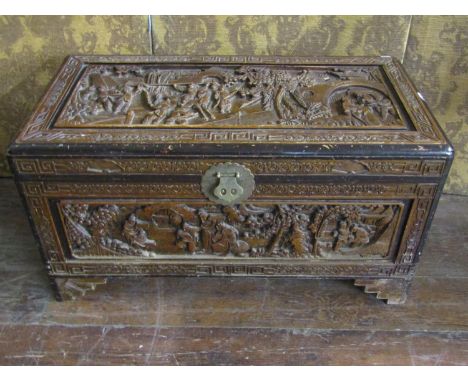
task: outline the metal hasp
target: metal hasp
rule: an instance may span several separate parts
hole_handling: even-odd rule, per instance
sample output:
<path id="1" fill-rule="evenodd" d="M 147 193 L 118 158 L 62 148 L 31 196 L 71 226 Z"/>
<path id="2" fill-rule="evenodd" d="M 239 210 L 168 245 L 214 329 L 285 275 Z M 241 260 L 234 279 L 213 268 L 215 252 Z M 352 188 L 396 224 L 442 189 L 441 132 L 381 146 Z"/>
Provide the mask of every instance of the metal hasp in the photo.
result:
<path id="1" fill-rule="evenodd" d="M 250 170 L 244 166 L 236 163 L 225 163 L 216 165 L 207 170 L 203 176 L 201 185 L 203 193 L 212 201 L 224 205 L 231 205 L 239 203 L 249 198 L 253 192 L 255 184 L 254 180 L 254 176 Z"/>
<path id="2" fill-rule="evenodd" d="M 217 176 L 219 180 L 218 186 L 213 191 L 214 195 L 225 202 L 231 203 L 243 195 L 244 190 L 237 182 L 237 178 L 239 178 L 239 172 L 231 173 L 224 173 L 218 172 Z"/>

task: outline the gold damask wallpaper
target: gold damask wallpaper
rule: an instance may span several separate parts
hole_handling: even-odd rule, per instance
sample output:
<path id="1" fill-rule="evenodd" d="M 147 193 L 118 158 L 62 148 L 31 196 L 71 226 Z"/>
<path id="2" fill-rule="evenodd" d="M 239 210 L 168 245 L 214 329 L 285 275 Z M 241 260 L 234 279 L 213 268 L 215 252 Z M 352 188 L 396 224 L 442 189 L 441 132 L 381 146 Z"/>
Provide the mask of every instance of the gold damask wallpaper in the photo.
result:
<path id="1" fill-rule="evenodd" d="M 364 16 L 351 16 L 347 17 L 330 16 L 179 16 L 152 17 L 153 23 L 154 49 L 155 54 L 246 54 L 269 55 L 355 55 L 374 54 L 384 52 L 402 59 L 410 26 L 410 16 L 378 16 L 374 17 Z"/>
<path id="2" fill-rule="evenodd" d="M 207 54 L 314 55 L 392 55 L 401 60 L 455 146 L 456 159 L 444 192 L 468 195 L 468 17 L 464 16 L 150 16 L 6 16 L 0 18 L 0 175 L 10 175 L 5 159 L 5 149 L 15 133 L 31 111 L 65 56 L 71 53 L 144 54 L 181 54 L 194 55 Z"/>
<path id="3" fill-rule="evenodd" d="M 9 143 L 45 91 L 48 83 L 53 77 L 63 61 L 66 55 L 75 53 L 98 54 L 151 54 L 150 35 L 148 31 L 148 18 L 144 16 L 109 17 L 105 16 L 2 16 L 0 20 L 0 175 L 10 175 L 5 158 L 5 152 Z"/>
<path id="4" fill-rule="evenodd" d="M 403 63 L 414 82 L 423 95 L 444 130 L 455 146 L 456 156 L 445 188 L 445 192 L 468 195 L 468 16 L 452 16 L 448 17 L 440 16 L 413 16 Z"/>

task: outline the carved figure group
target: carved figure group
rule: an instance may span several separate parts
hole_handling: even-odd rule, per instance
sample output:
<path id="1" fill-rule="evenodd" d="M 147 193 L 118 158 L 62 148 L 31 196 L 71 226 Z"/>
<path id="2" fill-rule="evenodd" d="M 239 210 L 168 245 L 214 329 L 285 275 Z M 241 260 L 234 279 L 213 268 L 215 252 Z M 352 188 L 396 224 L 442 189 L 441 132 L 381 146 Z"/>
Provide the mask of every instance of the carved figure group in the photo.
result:
<path id="1" fill-rule="evenodd" d="M 358 206 L 348 205 L 292 205 L 284 204 L 274 205 L 204 206 L 176 205 L 170 206 L 154 205 L 130 207 L 120 207 L 116 205 L 98 206 L 70 203 L 62 207 L 66 221 L 66 228 L 72 250 L 77 254 L 96 252 L 110 255 L 155 257 L 159 254 L 169 254 L 214 256 L 293 257 L 305 258 L 316 257 L 352 256 L 355 249 L 359 249 L 359 256 L 385 256 L 382 246 L 389 248 L 391 238 L 384 234 L 394 226 L 397 207 L 381 205 Z M 372 250 L 374 242 L 380 249 Z"/>
<path id="2" fill-rule="evenodd" d="M 58 125 L 100 123 L 101 118 L 106 121 L 112 120 L 114 124 L 173 125 L 183 125 L 200 124 L 208 126 L 221 122 L 237 125 L 250 124 L 254 121 L 260 125 L 296 125 L 330 127 L 338 125 L 347 126 L 391 125 L 401 122 L 392 101 L 385 92 L 379 75 L 369 70 L 348 70 L 341 73 L 315 69 L 290 70 L 250 66 L 242 66 L 237 68 L 176 69 L 178 70 L 142 68 L 138 71 L 116 68 L 113 72 L 108 69 L 91 73 L 85 76 L 58 120 Z M 337 93 L 332 89 L 344 81 L 348 84 L 345 90 L 338 88 Z M 327 92 L 331 93 L 328 98 L 323 98 Z"/>
<path id="3" fill-rule="evenodd" d="M 250 247 L 245 241 L 239 240 L 239 231 L 233 226 L 225 222 L 225 216 L 220 214 L 211 214 L 201 208 L 198 213 L 200 221 L 200 226 L 194 226 L 183 222 L 182 228 L 177 231 L 178 245 L 181 249 L 185 247 L 191 253 L 195 253 L 201 237 L 201 246 L 204 252 L 209 253 L 213 253 L 226 254 L 231 253 L 238 256 L 245 256 Z"/>
<path id="4" fill-rule="evenodd" d="M 369 243 L 369 232 L 365 228 L 354 223 L 352 224 L 345 220 L 339 221 L 339 228 L 334 231 L 333 235 L 335 238 L 333 249 L 338 252 L 345 244 L 352 248 L 359 246 L 364 245 Z"/>

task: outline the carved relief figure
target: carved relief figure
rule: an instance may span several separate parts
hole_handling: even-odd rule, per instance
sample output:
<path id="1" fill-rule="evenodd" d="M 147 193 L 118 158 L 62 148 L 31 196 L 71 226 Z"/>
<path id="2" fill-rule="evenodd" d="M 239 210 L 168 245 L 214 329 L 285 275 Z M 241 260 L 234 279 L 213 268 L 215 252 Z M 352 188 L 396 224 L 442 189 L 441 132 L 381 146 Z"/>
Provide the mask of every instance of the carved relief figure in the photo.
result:
<path id="1" fill-rule="evenodd" d="M 148 239 L 148 235 L 146 231 L 140 226 L 141 222 L 139 222 L 135 214 L 131 214 L 127 220 L 125 221 L 123 229 L 122 234 L 125 239 L 129 241 L 129 243 L 138 247 L 144 248 L 150 246 L 154 247 L 156 243 L 155 240 Z"/>
<path id="2" fill-rule="evenodd" d="M 235 255 L 244 256 L 249 249 L 249 245 L 244 241 L 238 239 L 239 235 L 239 231 L 234 227 L 226 223 L 222 222 L 217 224 L 216 229 L 216 233 L 213 238 L 212 247 L 213 252 L 216 253 L 226 254 L 230 252 Z"/>
<path id="3" fill-rule="evenodd" d="M 279 257 L 302 258 L 324 257 L 331 258 L 387 257 L 401 209 L 401 205 L 350 205 L 278 204 L 242 205 L 225 207 L 198 203 L 191 205 L 182 204 L 174 205 L 155 204 L 145 205 L 92 205 L 74 202 L 70 202 L 60 206 L 65 222 L 65 228 L 72 256 L 79 257 L 133 256 L 142 257 L 157 257 L 161 255 L 185 256 L 190 255 L 201 256 Z"/>
<path id="4" fill-rule="evenodd" d="M 195 226 L 188 223 L 184 223 L 181 229 L 177 230 L 177 243 L 176 243 L 178 247 L 184 249 L 186 248 L 189 253 L 193 253 L 195 252 L 200 241 L 200 237 L 199 233 L 200 231 L 200 227 Z"/>
<path id="5" fill-rule="evenodd" d="M 340 101 L 345 116 L 350 117 L 355 123 L 363 125 L 388 124 L 394 124 L 395 118 L 394 110 L 389 99 L 382 96 L 379 96 L 377 92 L 365 92 L 352 89 L 347 89 Z"/>
<path id="6" fill-rule="evenodd" d="M 351 232 L 353 236 L 352 240 L 350 244 L 352 248 L 356 247 L 357 246 L 368 244 L 370 240 L 369 237 L 369 232 L 365 229 L 354 223 L 351 227 Z"/>
<path id="7" fill-rule="evenodd" d="M 235 68 L 225 67 L 218 68 L 202 67 L 198 69 L 164 69 L 147 66 L 136 68 L 130 65 L 115 67 L 103 65 L 92 70 L 84 76 L 59 117 L 56 126 L 61 127 L 121 125 L 127 126 L 136 125 L 156 126 L 173 125 L 201 125 L 209 127 L 219 125 L 250 125 L 274 127 L 288 126 L 327 127 L 377 126 L 402 125 L 402 121 L 389 96 L 378 67 L 341 69 L 330 68 L 288 69 L 247 65 Z"/>
<path id="8" fill-rule="evenodd" d="M 339 251 L 343 245 L 348 243 L 349 242 L 350 234 L 350 230 L 348 226 L 347 220 L 343 220 L 339 222 L 339 227 L 337 230 L 333 231 L 333 235 L 336 239 L 333 247 L 334 251 Z"/>

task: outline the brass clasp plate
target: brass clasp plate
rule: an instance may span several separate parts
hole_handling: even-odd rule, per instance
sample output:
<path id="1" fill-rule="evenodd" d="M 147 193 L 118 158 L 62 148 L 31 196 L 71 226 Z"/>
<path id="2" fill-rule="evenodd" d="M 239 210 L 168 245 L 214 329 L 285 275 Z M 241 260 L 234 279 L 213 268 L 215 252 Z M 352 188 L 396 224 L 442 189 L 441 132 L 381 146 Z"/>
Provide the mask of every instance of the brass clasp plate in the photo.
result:
<path id="1" fill-rule="evenodd" d="M 250 170 L 244 166 L 236 163 L 223 163 L 212 167 L 203 175 L 201 185 L 202 191 L 210 200 L 223 205 L 232 205 L 245 200 L 250 197 L 254 189 L 255 184 L 254 180 L 254 176 Z"/>

